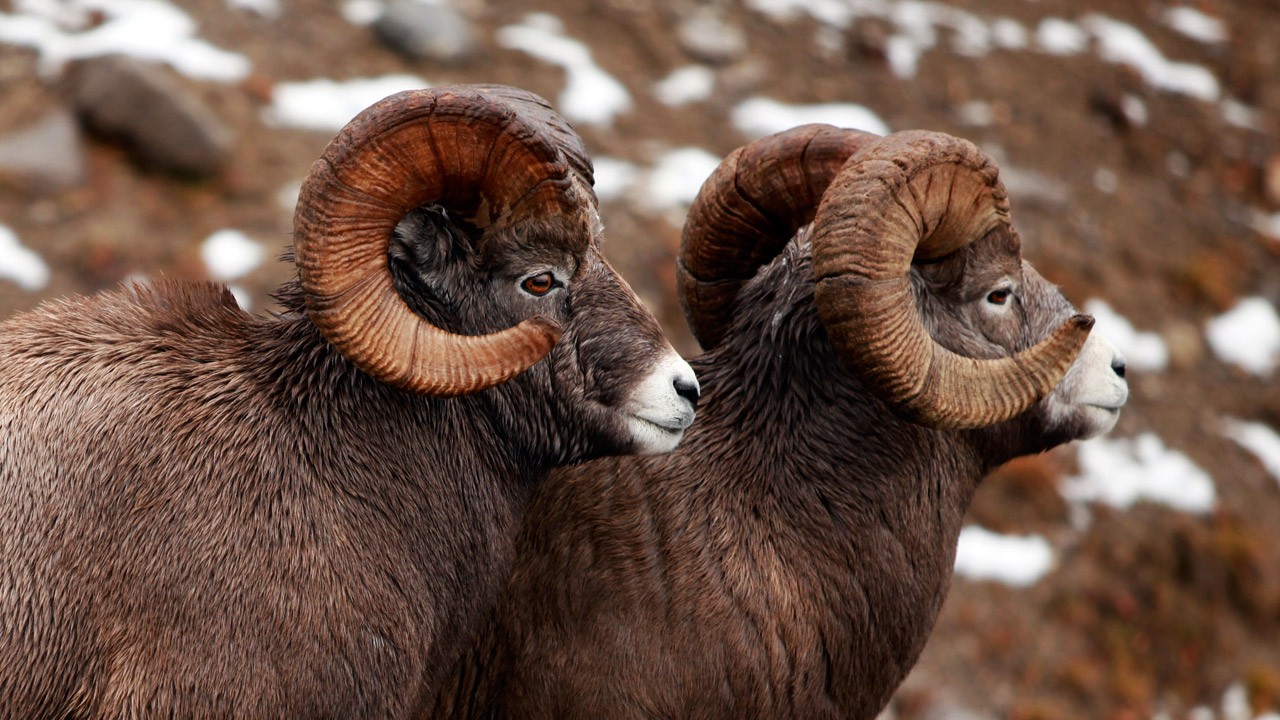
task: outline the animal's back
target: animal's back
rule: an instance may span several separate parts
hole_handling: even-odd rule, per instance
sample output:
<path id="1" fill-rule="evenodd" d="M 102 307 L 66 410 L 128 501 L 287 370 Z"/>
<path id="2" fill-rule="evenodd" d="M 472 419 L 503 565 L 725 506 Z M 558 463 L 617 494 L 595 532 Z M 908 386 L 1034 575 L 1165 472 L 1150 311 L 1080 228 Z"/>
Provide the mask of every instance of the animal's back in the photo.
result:
<path id="1" fill-rule="evenodd" d="M 48 305 L 0 325 L 0 619 L 0 717 L 83 717 L 141 715 L 295 715 L 362 714 L 373 690 L 356 686 L 349 664 L 385 665 L 420 619 L 370 616 L 358 641 L 327 629 L 338 620 L 376 606 L 382 585 L 372 579 L 364 588 L 334 575 L 359 545 L 348 520 L 329 503 L 315 479 L 316 465 L 343 465 L 319 439 L 328 429 L 322 415 L 309 425 L 285 419 L 306 414 L 310 388 L 292 382 L 298 375 L 342 381 L 342 373 L 300 372 L 331 361 L 322 343 L 290 343 L 276 336 L 309 332 L 304 323 L 253 317 L 241 311 L 227 291 L 207 284 L 129 289 Z M 279 688 L 317 690 L 313 697 L 281 696 Z M 251 372 L 250 365 L 273 368 L 273 373 Z"/>

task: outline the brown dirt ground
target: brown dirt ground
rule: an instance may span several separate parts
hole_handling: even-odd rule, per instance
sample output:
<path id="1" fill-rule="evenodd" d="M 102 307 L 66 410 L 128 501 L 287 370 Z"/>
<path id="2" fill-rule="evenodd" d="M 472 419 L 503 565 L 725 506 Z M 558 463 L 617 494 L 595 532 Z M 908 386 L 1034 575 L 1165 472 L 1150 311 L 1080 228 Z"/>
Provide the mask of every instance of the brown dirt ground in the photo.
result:
<path id="1" fill-rule="evenodd" d="M 806 18 L 780 24 L 732 2 L 624 0 L 538 0 L 525 4 L 478 0 L 464 3 L 481 32 L 483 51 L 473 63 L 455 69 L 405 61 L 381 47 L 368 30 L 345 23 L 330 0 L 283 0 L 284 18 L 272 21 L 228 9 L 224 0 L 191 0 L 182 4 L 200 21 L 203 39 L 250 56 L 256 76 L 242 85 L 190 84 L 237 135 L 230 168 L 215 180 L 193 182 L 136 167 L 119 148 L 95 140 L 89 147 L 89 181 L 79 188 L 47 196 L 12 182 L 0 184 L 0 218 L 55 268 L 49 287 L 35 295 L 0 282 L 0 318 L 31 307 L 42 299 L 109 288 L 134 273 L 203 278 L 198 244 L 214 230 L 233 226 L 282 250 L 289 240 L 290 218 L 276 197 L 282 187 L 301 178 L 329 138 L 326 134 L 266 128 L 258 116 L 273 83 L 324 76 L 338 79 L 410 71 L 436 82 L 503 82 L 556 98 L 564 82 L 561 70 L 492 44 L 492 31 L 538 9 L 562 18 L 571 37 L 588 41 L 599 64 L 628 86 L 637 107 L 608 130 L 580 128 L 593 153 L 644 162 L 654 144 L 699 146 L 722 156 L 744 141 L 727 119 L 734 103 L 760 93 L 787 102 L 853 101 L 870 106 L 895 129 L 919 127 L 948 131 L 1000 149 L 1010 165 L 1055 179 L 1067 192 L 1066 198 L 1013 197 L 1027 257 L 1077 301 L 1100 296 L 1141 329 L 1159 331 L 1171 342 L 1172 366 L 1162 374 L 1131 374 L 1133 395 L 1115 435 L 1152 431 L 1215 476 L 1219 510 L 1199 518 L 1148 505 L 1128 512 L 1098 509 L 1088 532 L 1071 531 L 1056 484 L 1074 469 L 1074 451 L 1062 451 L 1007 466 L 984 484 L 971 511 L 974 520 L 999 531 L 1044 532 L 1059 550 L 1059 568 L 1029 590 L 957 580 L 930 645 L 892 707 L 898 718 L 928 718 L 951 706 L 1018 720 L 1069 718 L 1146 718 L 1163 709 L 1180 719 L 1196 704 L 1217 706 L 1227 685 L 1243 681 L 1255 711 L 1280 710 L 1280 486 L 1251 455 L 1213 430 L 1223 414 L 1280 424 L 1280 385 L 1220 363 L 1203 344 L 1202 324 L 1243 296 L 1260 295 L 1280 305 L 1280 239 L 1262 237 L 1241 221 L 1248 207 L 1267 208 L 1262 167 L 1280 154 L 1280 9 L 1268 0 L 1199 0 L 1197 6 L 1223 18 L 1232 30 L 1229 44 L 1197 44 L 1153 20 L 1163 4 L 1141 0 L 951 0 L 983 17 L 1010 16 L 1033 29 L 1040 18 L 1100 12 L 1141 27 L 1167 56 L 1208 66 L 1230 93 L 1260 110 L 1261 132 L 1228 126 L 1215 105 L 1152 89 L 1133 71 L 1086 54 L 1068 57 L 998 50 L 978 59 L 955 55 L 945 40 L 922 57 L 916 79 L 900 81 L 876 51 L 876 23 L 862 25 L 843 52 L 823 51 L 813 41 L 816 23 Z M 618 202 L 601 209 L 609 230 L 608 255 L 659 315 L 682 351 L 696 352 L 671 291 L 678 227 Z M 673 109 L 656 102 L 646 88 L 689 60 L 673 37 L 676 20 L 700 4 L 718 8 L 749 37 L 749 56 L 721 72 L 717 93 L 707 102 Z M 61 100 L 58 88 L 36 79 L 34 53 L 0 44 L 0 133 L 23 127 Z M 291 272 L 283 263 L 268 263 L 245 282 L 260 308 L 269 306 L 266 294 Z M 997 121 L 985 128 L 961 125 L 955 108 L 970 99 L 992 101 Z M 1128 125 L 1116 109 L 1124 92 L 1142 97 L 1151 118 L 1145 128 Z M 1095 190 L 1092 172 L 1102 164 L 1120 178 L 1114 195 Z M 1170 152 L 1185 155 L 1188 172 L 1178 177 L 1166 168 Z"/>

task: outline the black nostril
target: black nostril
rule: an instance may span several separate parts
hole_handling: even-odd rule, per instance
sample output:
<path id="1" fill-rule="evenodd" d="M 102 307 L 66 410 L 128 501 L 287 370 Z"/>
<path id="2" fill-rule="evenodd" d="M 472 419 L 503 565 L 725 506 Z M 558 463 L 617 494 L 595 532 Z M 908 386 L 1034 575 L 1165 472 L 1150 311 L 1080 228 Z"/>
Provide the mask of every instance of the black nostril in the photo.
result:
<path id="1" fill-rule="evenodd" d="M 684 378 L 677 377 L 673 382 L 673 387 L 678 395 L 688 400 L 692 405 L 696 405 L 700 395 L 699 387 L 697 383 Z"/>
<path id="2" fill-rule="evenodd" d="M 1111 366 L 1116 375 L 1123 379 L 1126 374 L 1126 362 L 1122 359 L 1117 359 L 1112 362 Z"/>

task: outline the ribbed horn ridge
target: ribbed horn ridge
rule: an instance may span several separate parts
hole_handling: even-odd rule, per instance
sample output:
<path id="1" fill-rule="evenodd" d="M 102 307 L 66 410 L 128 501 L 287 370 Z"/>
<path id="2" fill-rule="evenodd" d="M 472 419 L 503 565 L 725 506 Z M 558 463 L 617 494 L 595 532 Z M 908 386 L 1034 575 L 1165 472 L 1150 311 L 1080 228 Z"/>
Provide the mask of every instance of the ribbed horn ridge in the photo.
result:
<path id="1" fill-rule="evenodd" d="M 835 348 L 874 391 L 904 418 L 940 429 L 978 428 L 1004 421 L 1024 412 L 1056 386 L 1082 348 L 1094 321 L 1083 314 L 1071 318 L 1039 344 L 1009 358 L 978 361 L 949 352 L 928 335 L 915 305 L 909 277 L 912 259 L 939 259 L 998 229 L 1011 232 L 1007 194 L 998 179 L 996 166 L 969 142 L 940 133 L 910 131 L 887 136 L 853 155 L 822 199 L 816 214 L 812 239 L 817 308 Z"/>
<path id="2" fill-rule="evenodd" d="M 409 211 L 434 202 L 481 228 L 504 227 L 533 218 L 587 238 L 589 210 L 593 203 L 590 163 L 578 136 L 536 95 L 504 86 L 455 86 L 397 93 L 365 109 L 337 134 L 314 165 L 302 186 L 294 220 L 296 261 L 309 315 L 325 337 L 358 367 L 376 378 L 412 392 L 441 396 L 463 395 L 497 385 L 528 369 L 548 353 L 561 334 L 558 326 L 548 319 L 534 318 L 497 333 L 481 336 L 456 335 L 434 326 L 411 311 L 394 288 L 388 265 L 388 250 L 395 226 Z"/>
<path id="3" fill-rule="evenodd" d="M 717 346 L 729 328 L 736 296 L 762 265 L 771 261 L 802 226 L 810 222 L 825 190 L 853 151 L 879 136 L 812 123 L 754 141 L 730 154 L 704 183 L 687 216 L 677 268 L 678 293 L 692 331 L 705 350 Z"/>

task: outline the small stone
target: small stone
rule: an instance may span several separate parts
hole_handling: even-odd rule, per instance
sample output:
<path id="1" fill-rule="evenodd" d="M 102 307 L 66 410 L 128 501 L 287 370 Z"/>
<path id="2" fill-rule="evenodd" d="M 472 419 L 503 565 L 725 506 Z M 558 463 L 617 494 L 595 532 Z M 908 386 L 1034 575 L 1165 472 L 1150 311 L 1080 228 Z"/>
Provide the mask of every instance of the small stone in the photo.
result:
<path id="1" fill-rule="evenodd" d="M 474 33 L 468 20 L 450 5 L 419 0 L 398 0 L 389 4 L 374 25 L 375 33 L 384 45 L 397 52 L 414 59 L 425 59 L 447 64 L 459 64 L 468 60 L 475 52 Z"/>
<path id="2" fill-rule="evenodd" d="M 1169 352 L 1170 364 L 1174 369 L 1187 370 L 1196 368 L 1205 355 L 1205 346 L 1200 329 L 1188 321 L 1175 320 L 1170 322 L 1163 330 L 1162 334 Z"/>
<path id="3" fill-rule="evenodd" d="M 188 89 L 177 75 L 164 66 L 120 56 L 106 56 L 79 61 L 67 75 L 75 108 L 87 126 L 103 136 L 121 141 L 141 162 L 174 172 L 204 177 L 217 174 L 227 162 L 232 144 L 232 134 L 207 105 Z"/>
<path id="4" fill-rule="evenodd" d="M 240 86 L 252 99 L 261 104 L 266 105 L 272 102 L 274 94 L 274 81 L 270 78 L 264 75 L 256 73 L 252 73 L 242 81 Z"/>
<path id="5" fill-rule="evenodd" d="M 86 180 L 86 164 L 84 144 L 80 131 L 72 114 L 64 109 L 58 109 L 31 126 L 0 137 L 0 177 L 16 180 L 39 192 L 52 192 L 80 185 Z"/>
<path id="6" fill-rule="evenodd" d="M 739 59 L 746 53 L 746 40 L 742 30 L 728 24 L 712 10 L 708 8 L 700 8 L 681 21 L 677 28 L 677 38 L 683 50 L 694 59 L 713 64 L 729 64 Z"/>
<path id="7" fill-rule="evenodd" d="M 884 21 L 872 17 L 855 23 L 850 34 L 850 52 L 861 58 L 879 61 L 887 61 L 889 40 L 893 29 Z"/>

